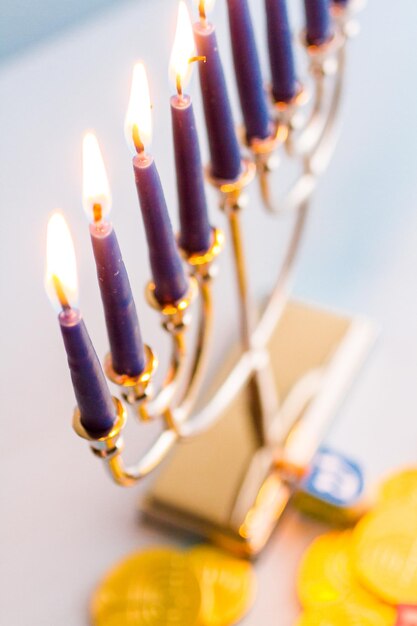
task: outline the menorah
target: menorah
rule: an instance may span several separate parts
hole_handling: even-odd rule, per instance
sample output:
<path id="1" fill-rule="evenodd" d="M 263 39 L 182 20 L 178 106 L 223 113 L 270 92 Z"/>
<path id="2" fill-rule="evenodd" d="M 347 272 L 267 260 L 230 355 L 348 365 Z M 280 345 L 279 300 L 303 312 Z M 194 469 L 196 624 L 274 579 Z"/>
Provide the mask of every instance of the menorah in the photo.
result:
<path id="1" fill-rule="evenodd" d="M 133 486 L 165 461 L 141 508 L 150 516 L 204 536 L 240 554 L 256 555 L 265 545 L 320 444 L 336 408 L 372 342 L 372 329 L 366 321 L 336 315 L 289 299 L 291 279 L 315 189 L 332 156 L 337 139 L 339 115 L 345 75 L 347 43 L 358 27 L 354 17 L 362 2 L 353 0 L 332 5 L 333 36 L 323 44 L 309 45 L 303 33 L 299 40 L 305 52 L 308 77 L 290 102 L 277 102 L 270 97 L 274 132 L 265 140 L 246 141 L 246 133 L 241 133 L 244 158 L 241 176 L 234 180 L 220 180 L 207 173 L 207 180 L 218 191 L 220 208 L 228 222 L 239 302 L 240 344 L 239 355 L 201 408 L 202 385 L 207 371 L 212 340 L 213 304 L 212 287 L 216 272 L 216 261 L 226 241 L 221 231 L 214 228 L 210 248 L 198 253 L 181 252 L 189 274 L 189 291 L 176 303 L 162 304 L 156 296 L 154 282 L 147 285 L 147 303 L 157 311 L 173 346 L 169 366 L 160 388 L 154 388 L 158 360 L 151 348 L 145 345 L 146 365 L 140 376 L 119 375 L 114 369 L 110 355 L 105 360 L 105 371 L 109 380 L 120 388 L 120 398 L 114 398 L 118 416 L 110 433 L 95 438 L 83 427 L 79 409 L 74 412 L 74 431 L 88 441 L 93 453 L 102 460 L 115 482 L 122 486 Z M 293 214 L 293 228 L 275 285 L 260 315 L 249 290 L 241 219 L 247 187 L 258 179 L 264 208 L 275 215 Z M 123 432 L 127 418 L 127 407 L 131 407 L 141 423 L 160 419 L 164 427 L 154 443 L 135 465 L 126 466 L 123 457 Z M 282 161 L 297 165 L 299 171 L 290 189 L 277 197 L 272 186 Z"/>

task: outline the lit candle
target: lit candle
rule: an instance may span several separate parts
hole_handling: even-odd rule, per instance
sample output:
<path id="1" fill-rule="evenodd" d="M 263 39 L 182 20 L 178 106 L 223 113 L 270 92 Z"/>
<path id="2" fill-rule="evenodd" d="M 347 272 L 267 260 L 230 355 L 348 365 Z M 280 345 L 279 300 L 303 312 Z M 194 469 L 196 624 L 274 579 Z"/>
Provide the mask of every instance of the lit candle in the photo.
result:
<path id="1" fill-rule="evenodd" d="M 256 44 L 254 31 L 249 8 L 247 0 L 227 0 L 230 33 L 236 78 L 242 111 L 248 140 L 255 139 L 266 139 L 271 133 L 269 111 Z"/>
<path id="2" fill-rule="evenodd" d="M 271 71 L 272 91 L 272 96 L 276 102 L 288 102 L 292 100 L 296 94 L 297 90 L 297 81 L 295 67 L 292 37 L 289 21 L 286 0 L 265 0 L 269 57 Z"/>
<path id="3" fill-rule="evenodd" d="M 222 65 L 219 53 L 216 35 L 214 26 L 207 21 L 206 14 L 210 6 L 214 4 L 214 0 L 199 0 L 200 21 L 194 25 L 194 34 L 198 55 L 205 57 L 207 62 L 199 64 L 199 72 L 205 118 L 211 158 L 211 175 L 216 178 L 226 180 L 235 180 L 239 177 L 242 167 L 240 149 L 236 134 Z"/>
<path id="4" fill-rule="evenodd" d="M 69 229 L 61 213 L 55 213 L 49 220 L 47 232 L 47 261 L 45 281 L 46 288 L 52 302 L 58 304 L 60 312 L 58 317 L 66 351 L 74 390 L 80 413 L 82 425 L 89 434 L 97 438 L 108 434 L 112 428 L 116 418 L 116 411 L 99 361 L 80 313 L 73 305 L 77 298 L 77 282 L 75 253 Z"/>
<path id="5" fill-rule="evenodd" d="M 111 206 L 111 196 L 106 171 L 97 138 L 93 133 L 86 133 L 83 142 L 83 204 L 90 221 L 90 232 L 98 279 L 105 316 L 106 324 L 112 359 L 112 367 L 117 374 L 135 377 L 142 373 L 145 366 L 144 349 L 134 299 L 114 228 L 106 218 Z"/>
<path id="6" fill-rule="evenodd" d="M 180 236 L 179 241 L 181 248 L 190 254 L 207 251 L 211 245 L 212 233 L 208 216 L 199 143 L 192 103 L 190 96 L 183 94 L 183 88 L 190 77 L 192 65 L 190 61 L 195 53 L 194 37 L 190 19 L 185 3 L 181 0 L 179 7 L 176 35 L 170 62 L 170 74 L 177 87 L 177 95 L 171 98 L 171 110 L 176 168 L 180 224 Z"/>
<path id="7" fill-rule="evenodd" d="M 180 300 L 186 293 L 188 289 L 188 284 L 176 244 L 159 175 L 153 157 L 147 153 L 145 148 L 150 141 L 152 128 L 150 95 L 145 66 L 141 63 L 137 63 L 134 68 L 130 99 L 125 124 L 125 133 L 130 146 L 133 141 L 133 146 L 137 154 L 133 160 L 133 165 L 137 190 L 147 238 L 150 262 L 155 288 L 155 297 L 161 305 L 172 304 Z"/>
<path id="8" fill-rule="evenodd" d="M 330 11 L 330 0 L 304 0 L 306 19 L 306 39 L 308 44 L 313 45 L 319 45 L 329 40 L 332 34 L 332 29 Z"/>

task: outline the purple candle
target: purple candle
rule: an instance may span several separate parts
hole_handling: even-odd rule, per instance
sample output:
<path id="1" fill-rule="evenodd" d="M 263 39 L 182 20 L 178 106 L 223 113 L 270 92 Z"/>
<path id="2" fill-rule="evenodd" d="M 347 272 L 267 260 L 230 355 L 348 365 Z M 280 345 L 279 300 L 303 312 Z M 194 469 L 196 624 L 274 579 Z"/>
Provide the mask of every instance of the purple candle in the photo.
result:
<path id="1" fill-rule="evenodd" d="M 193 108 L 190 97 L 186 96 L 181 98 L 174 96 L 171 100 L 171 109 L 177 182 L 177 187 L 180 223 L 180 232 L 179 243 L 182 249 L 190 254 L 207 251 L 211 245 L 212 231 L 209 221 L 204 186 L 203 171 Z"/>
<path id="2" fill-rule="evenodd" d="M 207 22 L 205 14 L 205 4 L 203 0 L 200 3 L 200 21 L 193 25 L 194 34 L 198 55 L 206 58 L 206 62 L 199 64 L 200 83 L 211 158 L 211 175 L 218 179 L 234 181 L 239 177 L 242 167 L 240 149 L 236 134 L 222 65 L 218 48 L 216 35 L 214 26 Z"/>
<path id="3" fill-rule="evenodd" d="M 56 212 L 51 218 L 48 224 L 47 239 L 47 256 L 46 287 L 51 300 L 58 303 L 60 310 L 59 321 L 66 351 L 74 390 L 80 412 L 82 425 L 91 436 L 98 438 L 107 435 L 113 427 L 116 417 L 115 407 L 99 361 L 79 311 L 72 307 L 70 300 L 76 298 L 77 288 L 75 254 L 70 233 L 63 216 Z"/>
<path id="4" fill-rule="evenodd" d="M 190 59 L 194 56 L 195 47 L 192 28 L 186 4 L 181 0 L 179 7 L 177 29 L 172 53 L 170 66 L 171 74 L 177 88 L 177 95 L 170 99 L 176 169 L 178 199 L 180 222 L 180 232 L 179 243 L 182 249 L 191 254 L 195 253 L 206 252 L 210 247 L 212 239 L 212 229 L 209 222 L 198 136 L 191 98 L 187 95 L 183 95 L 183 88 L 191 72 Z"/>
<path id="5" fill-rule="evenodd" d="M 90 225 L 90 232 L 97 271 L 97 275 L 104 309 L 106 324 L 112 359 L 112 366 L 116 373 L 123 374 L 133 377 L 140 375 L 145 367 L 145 359 L 144 350 L 136 308 L 127 273 L 113 226 L 107 222 Z"/>
<path id="6" fill-rule="evenodd" d="M 133 160 L 134 175 L 144 223 L 149 252 L 149 256 L 155 289 L 155 297 L 161 305 L 172 304 L 180 300 L 186 293 L 188 289 L 188 284 L 176 244 L 159 175 L 153 157 L 145 152 L 145 142 L 150 139 L 151 129 L 151 109 L 148 84 L 144 64 L 138 63 L 134 69 L 131 95 L 126 120 L 126 135 L 129 143 L 133 140 L 137 155 Z"/>
<path id="7" fill-rule="evenodd" d="M 288 102 L 292 100 L 296 94 L 297 90 L 297 81 L 295 69 L 292 35 L 289 22 L 286 0 L 265 0 L 265 4 L 267 24 L 267 33 L 273 97 L 276 102 Z"/>
<path id="8" fill-rule="evenodd" d="M 84 322 L 79 311 L 69 308 L 62 311 L 59 316 L 59 321 L 67 356 L 73 386 L 81 418 L 81 422 L 86 431 L 94 437 L 102 437 L 109 433 L 115 421 L 115 407 L 98 358 L 91 341 Z"/>
<path id="9" fill-rule="evenodd" d="M 84 191 L 83 195 L 84 205 L 87 215 L 94 221 L 90 226 L 90 232 L 104 312 L 112 359 L 112 366 L 116 373 L 133 377 L 140 375 L 145 367 L 144 349 L 135 305 L 127 273 L 113 226 L 104 219 L 110 208 L 111 197 L 104 165 L 97 139 L 91 132 L 84 137 L 83 146 L 83 183 Z"/>
<path id="10" fill-rule="evenodd" d="M 332 35 L 332 29 L 330 11 L 330 0 L 304 0 L 306 19 L 306 39 L 308 44 L 313 45 L 320 45 L 329 40 Z"/>
<path id="11" fill-rule="evenodd" d="M 255 139 L 266 139 L 271 133 L 269 111 L 256 44 L 253 26 L 247 0 L 227 0 L 231 40 L 235 71 L 241 106 L 248 140 Z"/>

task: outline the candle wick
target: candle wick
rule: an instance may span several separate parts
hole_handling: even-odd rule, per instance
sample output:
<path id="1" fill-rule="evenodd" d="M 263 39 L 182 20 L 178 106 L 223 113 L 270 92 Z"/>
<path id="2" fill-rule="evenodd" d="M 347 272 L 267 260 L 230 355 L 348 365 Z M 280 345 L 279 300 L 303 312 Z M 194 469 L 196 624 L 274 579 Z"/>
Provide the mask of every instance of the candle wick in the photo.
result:
<path id="1" fill-rule="evenodd" d="M 93 206 L 93 215 L 94 223 L 96 224 L 102 221 L 103 214 L 102 207 L 100 203 L 95 203 Z"/>
<path id="2" fill-rule="evenodd" d="M 199 3 L 199 14 L 201 22 L 203 26 L 206 26 L 207 22 L 207 19 L 205 5 L 205 0 L 200 0 Z"/>
<path id="3" fill-rule="evenodd" d="M 64 311 L 69 309 L 71 308 L 69 302 L 65 293 L 61 282 L 59 278 L 54 274 L 53 273 L 52 278 L 53 284 L 59 301 L 61 306 Z"/>
<path id="4" fill-rule="evenodd" d="M 176 87 L 179 100 L 182 101 L 183 99 L 183 91 L 181 82 L 181 78 L 180 74 L 177 74 L 176 77 Z"/>
<path id="5" fill-rule="evenodd" d="M 140 137 L 139 130 L 137 124 L 134 124 L 132 130 L 132 134 L 133 140 L 136 150 L 138 154 L 142 154 L 144 152 L 145 148 L 143 143 Z"/>
<path id="6" fill-rule="evenodd" d="M 197 62 L 201 62 L 206 63 L 207 61 L 207 57 L 205 56 L 193 56 L 195 57 L 191 57 L 188 62 L 191 64 Z"/>

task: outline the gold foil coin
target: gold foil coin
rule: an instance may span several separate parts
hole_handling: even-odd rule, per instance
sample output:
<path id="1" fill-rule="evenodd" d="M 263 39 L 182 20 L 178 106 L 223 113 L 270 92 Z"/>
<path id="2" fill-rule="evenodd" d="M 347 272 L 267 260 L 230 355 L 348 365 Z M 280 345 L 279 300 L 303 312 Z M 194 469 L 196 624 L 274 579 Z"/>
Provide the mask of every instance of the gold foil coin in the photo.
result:
<path id="1" fill-rule="evenodd" d="M 417 467 L 416 467 L 406 469 L 394 474 L 384 481 L 378 493 L 378 500 L 380 504 L 394 503 L 402 501 L 413 506 L 417 506 Z"/>
<path id="2" fill-rule="evenodd" d="M 391 607 L 380 605 L 370 605 L 345 602 L 318 608 L 318 607 L 309 609 L 304 612 L 296 623 L 296 626 L 394 626 L 396 622 L 396 611 Z"/>
<path id="3" fill-rule="evenodd" d="M 355 529 L 353 537 L 354 563 L 355 570 L 361 582 L 370 590 L 383 600 L 392 604 L 417 604 L 417 506 L 400 506 L 392 505 L 385 508 L 380 508 L 365 516 Z"/>
<path id="4" fill-rule="evenodd" d="M 95 593 L 92 602 L 92 621 L 95 626 L 195 626 L 198 620 L 201 606 L 201 594 L 199 584 L 186 556 L 173 550 L 161 548 L 132 555 L 115 567 L 104 579 Z"/>
<path id="5" fill-rule="evenodd" d="M 304 608 L 324 606 L 335 602 L 353 599 L 367 603 L 377 603 L 377 600 L 358 583 L 355 576 L 352 563 L 352 531 L 328 533 L 317 538 L 306 551 L 299 568 L 297 580 L 297 591 L 300 602 Z"/>
<path id="6" fill-rule="evenodd" d="M 202 607 L 199 624 L 203 626 L 228 626 L 237 622 L 245 615 L 252 605 L 255 597 L 255 577 L 251 566 L 248 562 L 229 556 L 220 550 L 207 546 L 197 546 L 189 551 L 188 557 L 200 584 L 202 595 Z"/>

